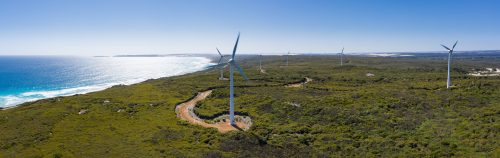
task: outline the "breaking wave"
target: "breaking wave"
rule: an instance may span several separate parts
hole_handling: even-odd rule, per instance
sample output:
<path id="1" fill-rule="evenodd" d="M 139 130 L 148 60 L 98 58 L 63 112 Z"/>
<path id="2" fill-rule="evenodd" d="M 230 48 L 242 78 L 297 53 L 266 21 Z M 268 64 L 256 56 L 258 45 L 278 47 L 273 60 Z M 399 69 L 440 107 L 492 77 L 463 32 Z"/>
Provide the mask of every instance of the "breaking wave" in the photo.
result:
<path id="1" fill-rule="evenodd" d="M 163 77 L 167 77 L 181 75 L 206 69 L 213 64 L 210 59 L 201 57 L 156 57 L 152 58 L 130 57 L 125 57 L 118 59 L 106 59 L 109 66 L 107 70 L 102 70 L 106 67 L 98 66 L 101 71 L 94 76 L 80 78 L 75 81 L 71 81 L 74 83 L 84 82 L 84 85 L 74 86 L 68 86 L 52 87 L 51 89 L 43 90 L 36 90 L 21 92 L 16 94 L 0 95 L 0 107 L 12 107 L 23 103 L 37 100 L 62 96 L 69 96 L 77 94 L 84 94 L 92 92 L 99 91 L 109 88 L 115 85 L 129 85 L 145 81 L 149 79 L 155 79 Z M 86 69 L 87 73 L 91 73 L 92 70 Z M 134 65 L 141 65 L 139 66 L 132 66 Z"/>

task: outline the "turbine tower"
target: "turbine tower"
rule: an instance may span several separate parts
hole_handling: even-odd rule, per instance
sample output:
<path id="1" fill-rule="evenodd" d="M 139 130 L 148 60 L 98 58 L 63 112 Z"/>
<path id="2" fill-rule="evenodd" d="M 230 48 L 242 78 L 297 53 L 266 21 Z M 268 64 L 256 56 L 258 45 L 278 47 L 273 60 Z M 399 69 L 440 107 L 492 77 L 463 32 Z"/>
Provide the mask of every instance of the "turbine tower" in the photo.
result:
<path id="1" fill-rule="evenodd" d="M 455 47 L 457 45 L 458 41 L 457 40 L 451 49 L 446 46 L 442 44 L 440 45 L 449 51 L 448 62 L 448 67 L 447 82 L 447 89 L 451 88 L 451 82 L 450 73 L 451 57 Z"/>
<path id="2" fill-rule="evenodd" d="M 219 80 L 223 80 L 224 79 L 223 72 L 224 69 L 227 65 L 225 62 L 224 65 L 221 65 L 221 62 L 224 57 L 224 55 L 222 55 L 217 47 L 216 48 L 216 49 L 218 52 L 220 56 L 219 62 L 218 63 L 220 70 L 220 76 Z"/>
<path id="3" fill-rule="evenodd" d="M 344 52 L 344 48 L 343 46 L 341 53 L 339 53 L 340 57 L 340 65 L 343 66 L 343 58 Z"/>
<path id="4" fill-rule="evenodd" d="M 288 65 L 289 61 L 289 57 L 290 53 L 289 51 L 286 56 L 286 65 L 288 68 L 289 63 Z"/>
<path id="5" fill-rule="evenodd" d="M 259 66 L 259 70 L 262 71 L 262 59 L 263 57 L 261 53 L 260 55 Z"/>
<path id="6" fill-rule="evenodd" d="M 237 125 L 236 124 L 234 118 L 234 84 L 233 69 L 237 68 L 241 76 L 242 75 L 245 80 L 249 80 L 248 79 L 240 66 L 236 63 L 235 59 L 235 55 L 239 41 L 240 33 L 238 33 L 238 35 L 233 51 L 231 59 L 228 62 L 228 63 L 230 67 L 230 124 L 233 126 Z"/>

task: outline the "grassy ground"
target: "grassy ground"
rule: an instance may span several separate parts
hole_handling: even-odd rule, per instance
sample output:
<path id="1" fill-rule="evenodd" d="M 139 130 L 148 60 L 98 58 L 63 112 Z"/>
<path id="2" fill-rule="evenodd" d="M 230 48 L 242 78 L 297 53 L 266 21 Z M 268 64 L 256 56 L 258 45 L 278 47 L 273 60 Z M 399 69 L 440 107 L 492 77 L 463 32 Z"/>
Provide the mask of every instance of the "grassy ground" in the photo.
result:
<path id="1" fill-rule="evenodd" d="M 452 90 L 446 90 L 446 60 L 406 58 L 378 58 L 350 57 L 347 64 L 340 68 L 337 56 L 291 56 L 289 67 L 284 67 L 284 57 L 266 57 L 263 66 L 267 74 L 259 73 L 256 59 L 248 58 L 240 62 L 251 80 L 245 83 L 237 74 L 236 89 L 236 112 L 252 117 L 254 124 L 250 131 L 219 134 L 216 129 L 207 129 L 191 125 L 176 118 L 174 106 L 191 98 L 199 91 L 214 89 L 213 94 L 199 104 L 194 111 L 202 117 L 210 119 L 228 111 L 228 81 L 218 81 L 218 70 L 209 70 L 181 76 L 152 80 L 129 86 L 117 86 L 103 91 L 77 96 L 53 98 L 25 104 L 16 108 L 0 111 L 0 157 L 285 157 L 289 156 L 340 157 L 350 156 L 369 157 L 438 157 L 449 156 L 472 157 L 499 157 L 500 149 L 498 144 L 500 127 L 500 77 L 470 77 L 465 74 L 472 68 L 498 65 L 498 59 L 456 60 L 452 74 L 453 82 L 457 87 Z M 281 85 L 302 80 L 305 76 L 314 79 L 303 88 L 287 88 Z M 89 110 L 86 114 L 77 114 L 83 109 Z M 367 77 L 365 73 L 374 73 L 375 77 Z"/>

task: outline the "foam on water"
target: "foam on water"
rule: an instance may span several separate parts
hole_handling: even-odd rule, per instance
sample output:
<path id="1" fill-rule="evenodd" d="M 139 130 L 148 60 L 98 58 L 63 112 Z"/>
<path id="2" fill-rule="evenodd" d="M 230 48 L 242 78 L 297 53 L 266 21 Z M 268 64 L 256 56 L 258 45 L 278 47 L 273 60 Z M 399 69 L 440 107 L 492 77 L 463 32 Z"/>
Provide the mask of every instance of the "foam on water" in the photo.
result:
<path id="1" fill-rule="evenodd" d="M 70 82 L 75 84 L 75 86 L 68 85 L 56 87 L 52 87 L 48 89 L 25 91 L 12 94 L 0 95 L 0 107 L 11 107 L 26 102 L 35 101 L 41 99 L 63 96 L 68 96 L 78 94 L 83 94 L 102 90 L 117 85 L 128 85 L 138 83 L 150 79 L 155 79 L 164 77 L 180 75 L 206 69 L 213 64 L 210 59 L 199 57 L 154 57 L 150 58 L 138 57 L 125 57 L 121 58 L 97 59 L 93 60 L 104 60 L 104 62 L 97 62 L 104 66 L 96 66 L 90 65 L 89 67 L 83 68 L 85 70 L 80 74 L 76 74 L 73 78 L 70 76 L 68 77 L 76 80 Z M 87 64 L 97 64 L 92 61 Z M 86 59 L 90 61 L 94 59 Z M 68 72 L 72 70 L 64 70 Z M 74 70 L 81 70 L 79 68 Z M 86 77 L 81 77 L 83 75 Z"/>
<path id="2" fill-rule="evenodd" d="M 367 55 L 373 56 L 388 57 L 393 56 L 397 56 L 397 54 L 387 53 L 372 53 Z"/>

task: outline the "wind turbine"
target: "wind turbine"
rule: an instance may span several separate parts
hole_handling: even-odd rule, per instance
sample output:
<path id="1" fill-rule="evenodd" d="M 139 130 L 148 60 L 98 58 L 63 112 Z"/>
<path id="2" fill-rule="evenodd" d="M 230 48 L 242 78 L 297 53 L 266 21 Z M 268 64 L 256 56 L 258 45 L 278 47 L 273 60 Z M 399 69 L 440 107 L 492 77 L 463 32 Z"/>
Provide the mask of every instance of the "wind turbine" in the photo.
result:
<path id="1" fill-rule="evenodd" d="M 230 124 L 233 126 L 237 125 L 236 124 L 234 118 L 234 83 L 233 70 L 234 68 L 238 69 L 239 73 L 243 76 L 244 79 L 248 81 L 248 79 L 242 69 L 236 62 L 235 57 L 235 55 L 237 48 L 238 45 L 240 34 L 239 32 L 238 35 L 233 51 L 231 59 L 228 62 L 228 63 L 230 67 Z"/>
<path id="2" fill-rule="evenodd" d="M 340 56 L 340 65 L 343 66 L 343 60 L 344 50 L 344 46 L 342 49 L 342 52 L 337 54 L 341 55 Z"/>
<path id="3" fill-rule="evenodd" d="M 289 51 L 286 56 L 286 65 L 288 68 L 289 63 L 288 65 L 289 61 L 289 57 L 290 53 Z"/>
<path id="4" fill-rule="evenodd" d="M 227 65 L 227 63 L 223 64 L 225 65 L 221 65 L 221 62 L 224 57 L 224 55 L 222 55 L 217 47 L 216 48 L 216 49 L 218 52 L 220 56 L 219 62 L 218 63 L 220 70 L 220 76 L 219 80 L 223 80 L 224 79 L 223 72 L 224 69 Z"/>
<path id="5" fill-rule="evenodd" d="M 440 45 L 449 51 L 448 62 L 448 67 L 447 82 L 447 89 L 451 88 L 451 82 L 450 73 L 451 57 L 455 47 L 457 45 L 458 41 L 457 40 L 451 49 L 446 46 L 442 44 Z"/>
<path id="6" fill-rule="evenodd" d="M 262 58 L 263 58 L 262 54 L 260 54 L 259 67 L 260 71 L 262 71 Z"/>

